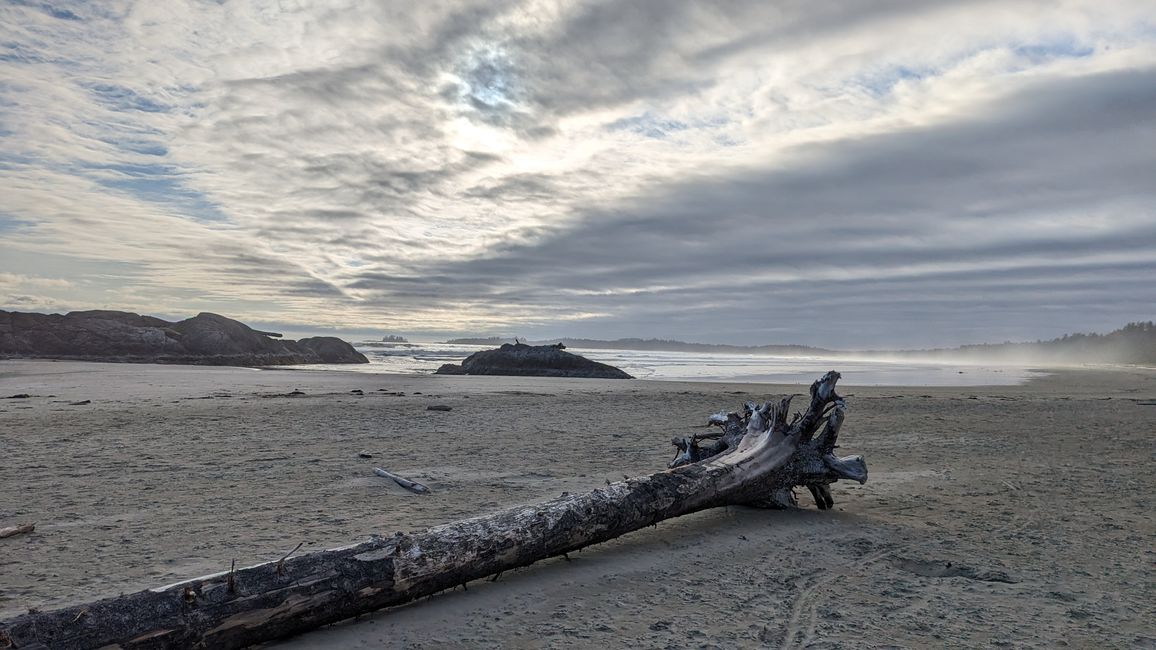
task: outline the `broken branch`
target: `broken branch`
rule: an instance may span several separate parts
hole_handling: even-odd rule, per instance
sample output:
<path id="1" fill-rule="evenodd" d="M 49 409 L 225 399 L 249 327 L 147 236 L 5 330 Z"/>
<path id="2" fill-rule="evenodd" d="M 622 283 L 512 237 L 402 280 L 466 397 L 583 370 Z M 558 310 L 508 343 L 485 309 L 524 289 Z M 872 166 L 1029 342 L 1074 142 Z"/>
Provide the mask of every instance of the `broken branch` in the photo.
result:
<path id="1" fill-rule="evenodd" d="M 394 480 L 400 486 L 416 494 L 426 494 L 430 493 L 429 488 L 420 483 L 406 479 L 381 468 L 373 468 L 374 474 Z"/>

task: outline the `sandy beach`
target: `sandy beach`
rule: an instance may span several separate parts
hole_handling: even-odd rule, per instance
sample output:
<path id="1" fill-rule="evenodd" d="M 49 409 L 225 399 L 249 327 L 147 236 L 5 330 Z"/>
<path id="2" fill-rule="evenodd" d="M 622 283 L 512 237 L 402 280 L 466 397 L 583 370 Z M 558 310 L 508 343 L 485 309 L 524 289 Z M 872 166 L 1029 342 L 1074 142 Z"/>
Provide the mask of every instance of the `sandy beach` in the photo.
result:
<path id="1" fill-rule="evenodd" d="M 488 581 L 284 641 L 283 648 L 784 647 L 788 648 L 987 647 L 1156 648 L 1156 518 L 1153 513 L 1156 412 L 1156 371 L 1059 371 L 1018 386 L 945 388 L 844 386 L 849 405 L 840 451 L 865 455 L 871 473 L 867 485 L 836 484 L 834 511 L 820 513 L 811 503 L 791 512 L 728 508 L 688 516 Z M 424 527 L 661 470 L 672 456 L 669 438 L 702 428 L 706 415 L 750 400 L 806 391 L 804 386 L 451 376 L 407 376 L 336 372 L 2 360 L 0 386 L 0 527 L 35 522 L 36 532 L 0 540 L 0 617 L 82 602 L 277 558 L 303 542 L 303 553 Z M 371 473 L 376 465 L 429 485 L 432 495 L 417 496 Z"/>

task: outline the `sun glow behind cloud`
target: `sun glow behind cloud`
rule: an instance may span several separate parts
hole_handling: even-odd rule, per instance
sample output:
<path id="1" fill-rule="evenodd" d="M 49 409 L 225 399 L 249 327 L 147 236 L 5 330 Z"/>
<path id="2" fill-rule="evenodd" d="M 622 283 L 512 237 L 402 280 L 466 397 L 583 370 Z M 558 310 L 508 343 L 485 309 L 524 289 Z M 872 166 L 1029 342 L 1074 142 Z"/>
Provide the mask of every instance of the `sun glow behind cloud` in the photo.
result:
<path id="1" fill-rule="evenodd" d="M 172 314 L 208 309 L 243 318 L 340 327 L 686 338 L 759 343 L 758 322 L 793 341 L 831 345 L 961 342 L 1019 333 L 1030 338 L 1148 318 L 1156 290 L 1116 278 L 1156 258 L 1155 147 L 1156 26 L 1143 2 L 802 3 L 653 1 L 632 2 L 322 3 L 225 2 L 8 4 L 0 9 L 0 271 L 8 307 L 47 309 L 103 307 Z M 839 303 L 859 306 L 844 316 L 859 341 L 816 325 Z"/>

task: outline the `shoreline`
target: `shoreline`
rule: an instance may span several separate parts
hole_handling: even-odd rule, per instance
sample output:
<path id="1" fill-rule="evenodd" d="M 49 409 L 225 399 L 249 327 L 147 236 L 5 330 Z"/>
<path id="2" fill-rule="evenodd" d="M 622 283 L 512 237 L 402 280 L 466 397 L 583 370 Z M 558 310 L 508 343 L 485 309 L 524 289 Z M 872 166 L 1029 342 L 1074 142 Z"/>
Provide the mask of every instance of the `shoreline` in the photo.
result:
<path id="1" fill-rule="evenodd" d="M 776 387 L 781 386 L 807 385 L 828 369 L 843 368 L 841 386 L 878 388 L 899 387 L 931 387 L 956 388 L 1024 385 L 1038 375 L 1069 371 L 1156 371 L 1156 368 L 1106 364 L 1074 366 L 1057 366 L 1025 365 L 1007 366 L 962 363 L 958 364 L 895 362 L 869 362 L 878 368 L 846 368 L 845 363 L 863 363 L 863 360 L 808 358 L 776 358 L 780 362 L 795 362 L 803 368 L 789 371 L 776 371 L 769 374 L 738 374 L 731 376 L 680 376 L 656 375 L 653 371 L 632 377 L 635 381 L 648 383 L 727 384 Z M 294 364 L 261 366 L 135 362 L 119 360 L 35 358 L 0 358 L 0 377 L 5 364 L 77 364 L 102 366 L 208 368 L 329 373 L 339 373 L 368 377 L 396 377 L 415 378 L 436 375 L 431 371 L 399 371 L 379 362 L 364 364 Z M 568 378 L 523 376 L 522 379 L 591 379 L 583 377 Z M 910 379 L 902 382 L 879 381 L 880 377 Z M 497 378 L 517 379 L 513 376 L 489 375 Z M 921 367 L 916 371 L 903 374 L 903 370 L 912 370 L 913 366 Z M 612 359 L 602 359 L 603 363 L 617 361 Z"/>
<path id="2" fill-rule="evenodd" d="M 849 408 L 840 451 L 865 455 L 871 474 L 866 486 L 835 484 L 836 510 L 781 512 L 731 508 L 683 517 L 512 575 L 285 641 L 283 647 L 517 647 L 613 645 L 755 645 L 826 639 L 831 647 L 859 647 L 864 643 L 965 647 L 1005 641 L 1030 647 L 1128 645 L 1156 636 L 1143 622 L 1154 617 L 1143 579 L 1156 532 L 1149 498 L 1156 490 L 1148 465 L 1156 414 L 1156 372 L 1127 370 L 1053 370 L 1020 386 L 844 387 Z M 406 375 L 222 367 L 0 360 L 0 398 L 27 392 L 27 399 L 0 399 L 0 443 L 7 459 L 0 497 L 0 526 L 37 521 L 36 533 L 0 540 L 0 617 L 142 589 L 280 557 L 303 540 L 302 552 L 346 545 L 372 534 L 414 530 L 663 469 L 673 455 L 669 438 L 698 428 L 708 414 L 777 395 L 805 392 L 805 385 Z M 372 475 L 374 464 L 427 484 L 434 493 L 420 498 Z M 1008 583 L 932 575 L 948 562 L 1016 580 Z M 703 611 L 752 598 L 759 607 L 740 607 L 729 620 L 704 620 Z M 452 407 L 448 412 L 426 411 L 434 403 Z"/>

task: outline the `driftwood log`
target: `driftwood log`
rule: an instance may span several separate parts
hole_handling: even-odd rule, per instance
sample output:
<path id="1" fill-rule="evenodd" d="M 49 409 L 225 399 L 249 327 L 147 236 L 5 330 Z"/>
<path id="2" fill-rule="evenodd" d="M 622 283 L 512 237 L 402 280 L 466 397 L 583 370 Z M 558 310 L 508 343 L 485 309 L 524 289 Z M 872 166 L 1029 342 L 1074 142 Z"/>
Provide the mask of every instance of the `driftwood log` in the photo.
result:
<path id="1" fill-rule="evenodd" d="M 403 488 L 417 494 L 427 494 L 431 492 L 428 487 L 420 483 L 406 479 L 405 478 L 390 472 L 384 469 L 374 467 L 373 471 L 376 475 L 393 480 L 396 483 Z"/>
<path id="2" fill-rule="evenodd" d="M 0 528 L 0 539 L 28 533 L 34 532 L 35 528 L 35 524 L 25 524 L 10 527 Z"/>
<path id="3" fill-rule="evenodd" d="M 669 470 L 616 483 L 582 494 L 568 494 L 540 504 L 514 507 L 494 514 L 438 526 L 421 533 L 376 537 L 362 543 L 207 576 L 163 587 L 48 612 L 34 611 L 0 622 L 0 648 L 166 648 L 183 647 L 238 648 L 298 633 L 388 606 L 398 605 L 479 579 L 608 540 L 670 518 L 720 506 L 742 504 L 765 507 L 793 507 L 793 487 L 807 486 L 821 509 L 831 507 L 829 484 L 842 478 L 866 482 L 867 468 L 860 456 L 838 458 L 832 453 L 844 415 L 844 403 L 834 390 L 840 375 L 832 370 L 811 386 L 808 408 L 789 420 L 790 398 L 758 405 L 749 403 L 741 413 L 718 414 L 711 419 L 720 429 L 717 435 L 674 440 L 679 453 Z"/>

